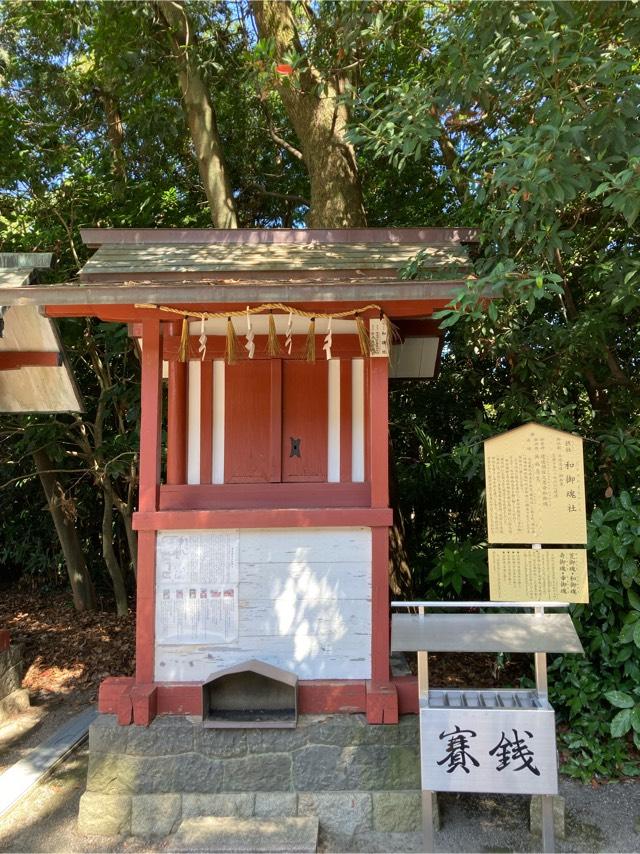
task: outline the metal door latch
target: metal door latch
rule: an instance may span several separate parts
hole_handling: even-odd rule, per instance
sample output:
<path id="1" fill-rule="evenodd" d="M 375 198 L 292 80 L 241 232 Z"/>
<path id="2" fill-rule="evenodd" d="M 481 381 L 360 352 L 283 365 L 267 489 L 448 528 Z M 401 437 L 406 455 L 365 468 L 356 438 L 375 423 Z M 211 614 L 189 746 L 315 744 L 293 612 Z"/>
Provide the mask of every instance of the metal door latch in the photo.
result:
<path id="1" fill-rule="evenodd" d="M 290 453 L 290 457 L 295 457 L 301 458 L 301 453 L 300 448 L 301 438 L 296 438 L 290 437 L 291 447 Z"/>

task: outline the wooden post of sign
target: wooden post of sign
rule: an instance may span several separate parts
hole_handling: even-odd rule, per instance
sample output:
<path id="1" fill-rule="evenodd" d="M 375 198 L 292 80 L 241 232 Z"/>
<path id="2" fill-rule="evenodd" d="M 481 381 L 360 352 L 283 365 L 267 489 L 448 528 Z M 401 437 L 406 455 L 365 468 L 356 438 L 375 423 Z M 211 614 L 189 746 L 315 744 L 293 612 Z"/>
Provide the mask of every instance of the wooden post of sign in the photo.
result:
<path id="1" fill-rule="evenodd" d="M 421 793 L 422 807 L 423 851 L 429 853 L 434 851 L 434 825 L 433 806 L 436 793 L 430 790 L 423 789 Z M 428 702 L 429 686 L 428 651 L 421 650 L 417 652 L 418 700 L 418 716 L 423 702 Z M 425 617 L 425 606 L 419 606 L 418 611 L 421 618 Z"/>
<path id="2" fill-rule="evenodd" d="M 553 800 L 553 795 L 541 795 L 542 849 L 544 853 L 555 851 Z M 545 652 L 534 654 L 536 690 L 539 696 L 548 697 L 547 657 Z M 540 606 L 534 609 L 535 615 L 544 616 L 544 607 Z M 532 544 L 532 550 L 541 549 L 541 543 Z"/>

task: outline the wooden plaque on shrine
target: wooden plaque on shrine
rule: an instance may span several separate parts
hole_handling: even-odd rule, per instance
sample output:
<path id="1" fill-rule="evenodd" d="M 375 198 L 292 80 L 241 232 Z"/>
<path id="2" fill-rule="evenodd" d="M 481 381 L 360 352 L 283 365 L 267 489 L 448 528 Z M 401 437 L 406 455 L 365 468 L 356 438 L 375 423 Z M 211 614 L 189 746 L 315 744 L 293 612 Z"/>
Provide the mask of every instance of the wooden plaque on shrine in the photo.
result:
<path id="1" fill-rule="evenodd" d="M 582 439 L 574 435 L 537 424 L 530 423 L 487 440 L 484 447 L 488 530 L 488 542 L 502 544 L 585 544 L 587 540 Z"/>

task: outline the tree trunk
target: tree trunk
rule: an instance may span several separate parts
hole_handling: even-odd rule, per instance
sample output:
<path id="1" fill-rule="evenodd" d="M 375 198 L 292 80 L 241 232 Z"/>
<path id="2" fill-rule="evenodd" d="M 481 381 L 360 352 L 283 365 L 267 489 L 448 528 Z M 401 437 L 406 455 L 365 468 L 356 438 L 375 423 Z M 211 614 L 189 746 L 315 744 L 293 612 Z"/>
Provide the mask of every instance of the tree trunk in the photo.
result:
<path id="1" fill-rule="evenodd" d="M 237 228 L 237 216 L 228 171 L 223 154 L 223 149 L 218 130 L 215 111 L 199 68 L 192 55 L 196 42 L 195 34 L 191 28 L 184 4 L 176 0 L 160 0 L 156 5 L 172 45 L 175 59 L 178 64 L 178 79 L 193 143 L 195 148 L 199 170 L 209 205 L 214 226 L 220 228 Z"/>
<path id="2" fill-rule="evenodd" d="M 120 197 L 124 194 L 126 183 L 126 165 L 123 152 L 124 134 L 124 129 L 121 114 L 117 101 L 111 93 L 100 87 L 96 87 L 96 93 L 102 102 L 104 108 L 107 127 L 107 138 L 110 146 L 112 158 L 112 171 L 116 181 L 115 194 Z"/>
<path id="3" fill-rule="evenodd" d="M 137 578 L 137 534 L 132 525 L 132 509 L 120 508 L 120 514 L 124 524 L 131 564 L 135 578 Z"/>
<path id="4" fill-rule="evenodd" d="M 389 534 L 390 539 L 389 572 L 391 589 L 394 594 L 406 599 L 415 599 L 415 591 L 409 556 L 406 547 L 406 535 L 405 524 L 399 501 L 397 475 L 393 443 L 389 440 L 389 497 L 390 505 L 393 509 L 393 522 Z"/>
<path id="5" fill-rule="evenodd" d="M 74 606 L 78 611 L 93 610 L 96 606 L 95 593 L 93 585 L 86 563 L 78 535 L 72 518 L 65 514 L 60 500 L 64 493 L 58 478 L 51 471 L 54 467 L 47 453 L 43 448 L 33 453 L 33 458 L 47 501 L 64 557 L 72 592 Z"/>
<path id="6" fill-rule="evenodd" d="M 107 490 L 103 490 L 103 502 L 102 541 L 103 557 L 111 579 L 114 591 L 117 616 L 122 617 L 128 615 L 128 602 L 126 589 L 124 581 L 124 577 L 113 546 L 113 506 L 111 498 Z"/>
<path id="7" fill-rule="evenodd" d="M 366 223 L 361 184 L 353 147 L 345 138 L 348 116 L 347 105 L 339 98 L 345 80 L 339 77 L 331 80 L 324 79 L 316 68 L 309 64 L 295 79 L 282 79 L 277 85 L 283 104 L 300 143 L 300 147 L 310 178 L 311 202 L 308 226 L 315 228 L 364 227 Z M 290 3 L 277 0 L 252 0 L 251 6 L 261 39 L 270 39 L 275 43 L 278 59 L 292 49 L 300 54 L 304 53 L 298 37 L 295 20 Z M 323 87 L 321 96 L 317 93 Z"/>

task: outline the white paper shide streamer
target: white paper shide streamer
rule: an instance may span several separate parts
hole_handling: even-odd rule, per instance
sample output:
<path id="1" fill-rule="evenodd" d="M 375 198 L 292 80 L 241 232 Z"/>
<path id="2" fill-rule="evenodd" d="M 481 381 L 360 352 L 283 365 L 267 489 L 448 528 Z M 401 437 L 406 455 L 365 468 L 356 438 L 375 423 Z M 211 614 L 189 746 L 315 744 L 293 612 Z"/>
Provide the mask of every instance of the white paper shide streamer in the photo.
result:
<path id="1" fill-rule="evenodd" d="M 206 353 L 207 341 L 207 336 L 205 332 L 205 321 L 204 316 L 201 320 L 200 328 L 199 343 L 198 351 L 201 355 L 201 361 L 204 361 Z"/>
<path id="2" fill-rule="evenodd" d="M 286 330 L 285 347 L 289 355 L 291 355 L 292 349 L 293 314 L 291 311 L 289 314 L 287 326 Z"/>
<path id="3" fill-rule="evenodd" d="M 332 344 L 332 319 L 330 316 L 328 323 L 328 330 L 324 340 L 323 348 L 326 354 L 326 359 L 331 360 L 332 356 L 331 352 Z"/>
<path id="4" fill-rule="evenodd" d="M 251 318 L 249 308 L 248 306 L 246 312 L 247 328 L 245 349 L 247 350 L 249 359 L 254 359 L 255 347 L 254 338 L 255 334 L 252 327 Z"/>

